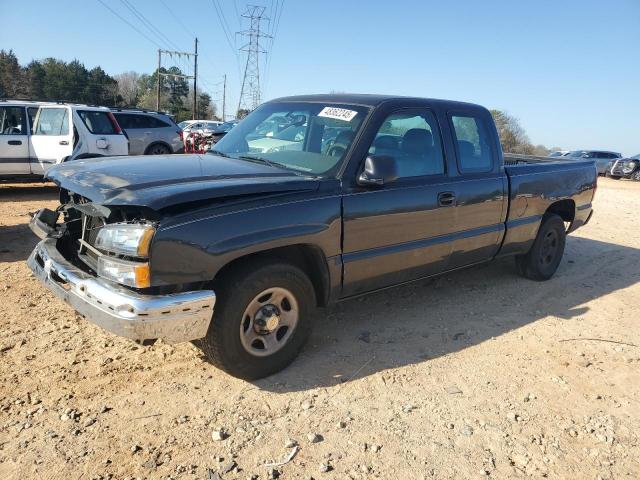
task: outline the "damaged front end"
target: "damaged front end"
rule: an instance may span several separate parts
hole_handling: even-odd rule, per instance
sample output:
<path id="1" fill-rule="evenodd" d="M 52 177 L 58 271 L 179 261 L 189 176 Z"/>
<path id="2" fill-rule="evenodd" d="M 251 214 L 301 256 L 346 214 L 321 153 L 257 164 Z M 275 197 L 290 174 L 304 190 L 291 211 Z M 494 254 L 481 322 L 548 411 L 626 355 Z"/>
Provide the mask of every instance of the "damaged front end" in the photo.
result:
<path id="1" fill-rule="evenodd" d="M 215 295 L 212 290 L 204 290 L 157 295 L 151 287 L 150 249 L 159 217 L 154 211 L 144 207 L 127 206 L 121 207 L 96 204 L 81 196 L 62 189 L 61 204 L 56 210 L 42 209 L 31 218 L 30 227 L 41 240 L 28 260 L 29 266 L 43 284 L 90 320 L 108 330 L 140 342 L 150 342 L 160 338 L 171 343 L 194 340 L 205 335 L 212 317 Z"/>

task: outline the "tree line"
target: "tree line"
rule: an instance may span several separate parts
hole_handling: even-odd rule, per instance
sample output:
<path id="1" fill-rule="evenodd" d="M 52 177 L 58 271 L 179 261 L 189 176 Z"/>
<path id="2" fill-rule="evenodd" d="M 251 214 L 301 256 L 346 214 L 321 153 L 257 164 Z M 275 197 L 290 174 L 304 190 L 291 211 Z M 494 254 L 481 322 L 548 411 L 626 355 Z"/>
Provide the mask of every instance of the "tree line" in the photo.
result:
<path id="1" fill-rule="evenodd" d="M 99 66 L 89 69 L 78 60 L 67 62 L 53 58 L 32 61 L 26 65 L 20 65 L 17 57 L 13 51 L 0 50 L 0 98 L 25 99 L 48 101 L 60 101 L 117 107 L 156 109 L 157 84 L 158 70 L 151 74 L 131 72 L 110 76 Z M 193 90 L 187 79 L 178 77 L 182 72 L 178 67 L 161 68 L 160 72 L 168 75 L 160 75 L 160 109 L 172 114 L 177 122 L 192 118 Z M 198 90 L 198 118 L 203 119 L 215 118 L 216 108 L 211 99 L 210 95 Z"/>

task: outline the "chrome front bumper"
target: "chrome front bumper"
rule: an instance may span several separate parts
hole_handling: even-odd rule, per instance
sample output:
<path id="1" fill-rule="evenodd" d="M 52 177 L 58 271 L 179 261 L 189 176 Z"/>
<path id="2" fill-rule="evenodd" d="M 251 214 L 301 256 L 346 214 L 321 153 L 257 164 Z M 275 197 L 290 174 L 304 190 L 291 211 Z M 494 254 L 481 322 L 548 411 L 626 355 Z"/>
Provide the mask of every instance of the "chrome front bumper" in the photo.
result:
<path id="1" fill-rule="evenodd" d="M 31 254 L 27 262 L 34 275 L 54 294 L 64 300 L 79 313 L 97 325 L 115 334 L 141 342 L 161 339 L 169 344 L 195 340 L 205 336 L 212 318 L 216 297 L 213 290 L 196 291 L 164 295 L 142 295 L 127 289 L 102 280 L 79 269 L 66 260 L 56 248 L 56 239 L 46 238 L 39 243 Z"/>

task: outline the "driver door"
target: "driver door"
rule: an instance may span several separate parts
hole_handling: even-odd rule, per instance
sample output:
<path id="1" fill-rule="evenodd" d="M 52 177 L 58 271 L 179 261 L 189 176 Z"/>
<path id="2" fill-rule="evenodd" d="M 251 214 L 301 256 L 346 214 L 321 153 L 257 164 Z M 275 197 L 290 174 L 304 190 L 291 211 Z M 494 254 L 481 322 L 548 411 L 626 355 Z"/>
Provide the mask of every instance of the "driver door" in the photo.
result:
<path id="1" fill-rule="evenodd" d="M 343 243 L 343 296 L 350 296 L 435 274 L 447 269 L 455 231 L 455 216 L 451 179 L 447 176 L 440 133 L 435 115 L 428 108 L 408 108 L 390 112 L 381 123 L 369 149 L 369 154 L 393 156 L 398 163 L 399 177 L 394 182 L 377 187 L 359 187 L 343 197 L 344 238 Z"/>
<path id="2" fill-rule="evenodd" d="M 18 174 L 30 174 L 28 131 L 25 107 L 21 106 L 0 106 L 0 175 L 7 174 L 11 175 Z"/>

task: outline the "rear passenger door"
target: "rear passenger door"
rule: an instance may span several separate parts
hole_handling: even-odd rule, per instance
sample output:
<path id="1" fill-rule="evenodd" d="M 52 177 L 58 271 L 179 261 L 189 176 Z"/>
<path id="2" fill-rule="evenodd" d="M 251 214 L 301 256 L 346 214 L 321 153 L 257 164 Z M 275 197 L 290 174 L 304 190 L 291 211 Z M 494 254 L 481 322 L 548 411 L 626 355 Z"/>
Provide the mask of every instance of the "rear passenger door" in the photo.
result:
<path id="1" fill-rule="evenodd" d="M 28 133 L 28 128 L 25 107 L 21 106 L 0 106 L 0 175 L 26 174 L 30 174 L 30 163 Z"/>
<path id="2" fill-rule="evenodd" d="M 457 268 L 491 259 L 496 255 L 504 235 L 507 199 L 507 184 L 494 125 L 490 115 L 486 110 L 475 109 L 468 111 L 456 111 L 448 113 L 448 126 L 452 136 L 455 153 L 455 165 L 451 166 L 451 188 L 455 196 L 455 238 L 448 268 Z"/>
<path id="3" fill-rule="evenodd" d="M 452 236 L 455 232 L 455 215 L 451 198 L 452 184 L 446 173 L 441 134 L 435 114 L 429 108 L 407 108 L 384 112 L 374 124 L 375 136 L 362 140 L 369 145 L 368 155 L 388 155 L 396 158 L 400 177 L 394 182 L 378 187 L 356 187 L 343 197 L 343 266 L 344 270 L 343 295 L 348 296 L 446 271 L 452 247 Z"/>
<path id="4" fill-rule="evenodd" d="M 61 162 L 72 154 L 73 146 L 73 135 L 70 126 L 70 111 L 68 107 L 41 107 L 37 115 L 33 132 L 31 136 L 31 149 L 34 160 L 31 165 L 32 173 L 43 174 L 51 166 Z"/>

